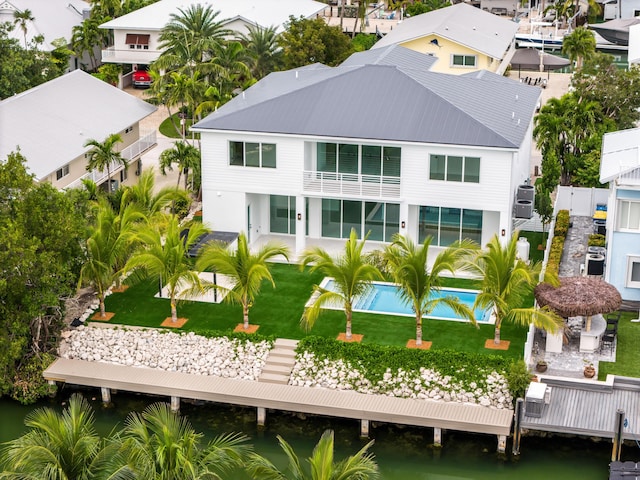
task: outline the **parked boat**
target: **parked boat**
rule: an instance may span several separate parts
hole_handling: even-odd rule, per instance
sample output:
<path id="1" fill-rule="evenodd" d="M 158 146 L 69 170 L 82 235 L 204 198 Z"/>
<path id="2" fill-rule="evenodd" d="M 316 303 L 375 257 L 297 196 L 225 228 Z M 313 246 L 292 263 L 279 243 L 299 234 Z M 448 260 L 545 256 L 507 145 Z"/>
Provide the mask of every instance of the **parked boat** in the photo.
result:
<path id="1" fill-rule="evenodd" d="M 518 47 L 533 47 L 551 50 L 562 49 L 563 35 L 559 34 L 557 24 L 556 22 L 530 22 L 530 32 L 520 32 L 516 33 L 515 38 Z M 549 31 L 549 27 L 553 27 L 553 29 Z"/>
<path id="2" fill-rule="evenodd" d="M 634 17 L 636 18 L 617 19 L 598 24 L 589 25 L 589 29 L 593 30 L 599 34 L 603 39 L 616 45 L 628 46 L 629 42 L 629 27 L 640 23 L 640 18 Z"/>

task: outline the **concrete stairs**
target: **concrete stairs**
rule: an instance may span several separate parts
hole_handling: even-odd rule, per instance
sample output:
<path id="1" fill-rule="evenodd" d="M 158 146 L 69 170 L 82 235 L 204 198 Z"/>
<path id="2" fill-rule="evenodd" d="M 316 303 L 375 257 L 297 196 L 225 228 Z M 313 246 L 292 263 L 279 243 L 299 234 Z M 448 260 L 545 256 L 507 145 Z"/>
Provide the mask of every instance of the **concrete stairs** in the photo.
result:
<path id="1" fill-rule="evenodd" d="M 296 340 L 283 339 L 279 338 L 274 342 L 274 348 L 270 351 L 258 381 L 260 382 L 287 385 L 292 370 L 295 364 L 295 349 L 298 343 Z"/>

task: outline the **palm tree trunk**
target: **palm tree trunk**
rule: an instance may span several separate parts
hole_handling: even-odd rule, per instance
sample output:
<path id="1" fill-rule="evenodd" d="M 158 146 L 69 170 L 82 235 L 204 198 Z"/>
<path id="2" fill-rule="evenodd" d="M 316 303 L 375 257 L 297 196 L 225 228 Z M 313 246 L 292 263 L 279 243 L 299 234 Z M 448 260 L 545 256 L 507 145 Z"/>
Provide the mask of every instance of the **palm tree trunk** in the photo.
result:
<path id="1" fill-rule="evenodd" d="M 352 313 L 350 308 L 348 308 L 345 313 L 346 313 L 346 338 L 347 340 L 351 340 L 352 336 Z"/>
<path id="2" fill-rule="evenodd" d="M 501 340 L 500 339 L 500 328 L 499 324 L 496 323 L 496 326 L 494 332 L 494 344 L 496 345 L 500 345 Z"/>
<path id="3" fill-rule="evenodd" d="M 182 169 L 180 167 L 177 180 L 177 185 L 175 186 L 179 187 L 180 186 L 180 182 L 182 173 Z"/>
<path id="4" fill-rule="evenodd" d="M 416 315 L 416 346 L 421 346 L 422 344 L 422 316 L 420 311 Z"/>
<path id="5" fill-rule="evenodd" d="M 341 32 L 343 29 L 344 11 L 345 4 L 345 0 L 341 0 L 340 13 L 340 26 Z"/>
<path id="6" fill-rule="evenodd" d="M 175 323 L 178 319 L 177 314 L 176 301 L 175 297 L 175 293 L 172 292 L 171 297 L 171 321 Z"/>
<path id="7" fill-rule="evenodd" d="M 106 312 L 104 299 L 104 295 L 100 295 L 99 299 L 100 307 L 100 314 L 101 318 L 105 318 L 106 316 Z"/>
<path id="8" fill-rule="evenodd" d="M 249 327 L 249 310 L 248 306 L 245 302 L 243 305 L 243 327 L 246 331 Z"/>

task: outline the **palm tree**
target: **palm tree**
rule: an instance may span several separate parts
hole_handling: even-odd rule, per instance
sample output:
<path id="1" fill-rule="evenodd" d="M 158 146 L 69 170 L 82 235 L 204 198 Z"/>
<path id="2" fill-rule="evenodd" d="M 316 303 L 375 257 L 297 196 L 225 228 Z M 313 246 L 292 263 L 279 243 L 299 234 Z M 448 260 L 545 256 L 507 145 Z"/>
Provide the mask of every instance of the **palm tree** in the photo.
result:
<path id="1" fill-rule="evenodd" d="M 187 419 L 171 411 L 169 405 L 162 403 L 156 403 L 147 407 L 143 413 L 130 413 L 120 437 L 122 448 L 126 452 L 131 466 L 137 478 L 151 480 L 186 480 L 227 478 L 222 475 L 241 465 L 244 458 L 250 454 L 250 448 L 246 443 L 247 437 L 239 434 L 230 434 L 218 436 L 207 444 L 202 444 L 202 434 L 195 431 Z"/>
<path id="2" fill-rule="evenodd" d="M 167 287 L 171 308 L 171 321 L 175 323 L 178 319 L 176 302 L 179 296 L 187 292 L 195 292 L 202 291 L 202 284 L 197 272 L 193 268 L 192 262 L 188 256 L 189 250 L 196 245 L 198 239 L 208 231 L 200 222 L 193 222 L 181 227 L 176 216 L 172 215 L 166 224 L 165 229 L 153 224 L 143 226 L 136 232 L 134 239 L 139 243 L 140 247 L 129 259 L 124 270 L 128 272 L 133 272 L 133 278 L 138 280 L 151 277 L 158 278 Z"/>
<path id="3" fill-rule="evenodd" d="M 213 57 L 206 65 L 212 67 L 216 73 L 215 75 L 219 91 L 221 96 L 231 96 L 235 89 L 241 87 L 246 87 L 253 81 L 250 70 L 246 64 L 250 62 L 250 58 L 242 43 L 235 41 L 231 41 L 224 44 L 219 44 L 213 47 Z"/>
<path id="4" fill-rule="evenodd" d="M 160 42 L 159 47 L 163 52 L 157 61 L 158 68 L 168 70 L 177 66 L 186 66 L 192 69 L 203 62 L 207 53 L 226 38 L 232 35 L 231 31 L 223 27 L 223 22 L 216 19 L 221 12 L 213 10 L 209 5 L 196 4 L 184 9 L 178 8 L 179 14 L 171 14 L 170 20 L 163 29 L 159 38 Z"/>
<path id="5" fill-rule="evenodd" d="M 61 414 L 50 408 L 40 408 L 33 411 L 26 417 L 25 424 L 30 430 L 22 436 L 3 445 L 1 456 L 2 471 L 0 478 L 18 479 L 78 480 L 91 478 L 99 479 L 108 478 L 113 480 L 134 478 L 118 450 L 117 445 L 103 444 L 94 426 L 93 411 L 87 401 L 80 394 L 73 394 L 68 405 Z"/>
<path id="6" fill-rule="evenodd" d="M 122 274 L 122 269 L 128 256 L 131 252 L 130 245 L 134 225 L 145 217 L 132 205 L 123 207 L 118 214 L 114 211 L 106 199 L 99 199 L 96 223 L 92 228 L 86 243 L 86 252 L 87 258 L 80 271 L 78 287 L 82 286 L 85 282 L 89 282 L 94 288 L 100 304 L 100 317 L 106 318 L 105 305 L 104 301 L 107 289 L 115 282 L 117 283 Z"/>
<path id="7" fill-rule="evenodd" d="M 429 248 L 433 239 L 429 235 L 419 247 L 410 239 L 396 233 L 393 238 L 393 243 L 385 250 L 385 258 L 390 269 L 395 282 L 399 285 L 402 299 L 414 309 L 416 324 L 416 345 L 420 346 L 422 342 L 422 320 L 424 316 L 428 316 L 439 304 L 445 304 L 458 316 L 466 318 L 475 325 L 476 321 L 472 311 L 453 296 L 437 297 L 431 294 L 438 291 L 442 286 L 442 272 L 454 273 L 463 256 L 475 245 L 468 241 L 452 245 L 439 253 L 430 269 L 427 265 Z"/>
<path id="8" fill-rule="evenodd" d="M 89 139 L 84 145 L 85 147 L 92 146 L 91 150 L 89 150 L 88 155 L 87 172 L 96 169 L 100 171 L 107 170 L 108 184 L 108 191 L 111 192 L 111 166 L 121 166 L 128 167 L 128 162 L 119 152 L 115 150 L 115 145 L 122 142 L 122 137 L 118 134 L 110 134 L 103 142 L 93 139 Z"/>
<path id="9" fill-rule="evenodd" d="M 562 53 L 567 55 L 573 64 L 575 61 L 576 69 L 578 70 L 582 68 L 584 59 L 588 58 L 596 52 L 596 41 L 593 32 L 582 26 L 576 28 L 573 32 L 567 35 L 563 38 L 562 49 Z"/>
<path id="10" fill-rule="evenodd" d="M 259 80 L 276 69 L 279 64 L 282 52 L 278 44 L 278 38 L 275 27 L 270 27 L 264 28 L 260 26 L 255 26 L 251 25 L 247 27 L 248 33 L 239 35 L 239 39 L 241 40 L 245 47 L 247 55 L 251 58 L 251 70 L 254 77 Z"/>
<path id="11" fill-rule="evenodd" d="M 303 252 L 301 262 L 301 270 L 311 263 L 311 272 L 319 270 L 327 276 L 332 277 L 335 282 L 335 291 L 328 290 L 317 285 L 314 286 L 314 292 L 317 296 L 311 306 L 305 308 L 300 324 L 306 329 L 311 329 L 321 312 L 322 308 L 328 304 L 342 304 L 345 312 L 346 320 L 346 339 L 351 340 L 352 334 L 351 330 L 353 306 L 355 300 L 366 293 L 371 287 L 371 282 L 375 280 L 383 280 L 382 274 L 376 267 L 366 262 L 365 257 L 362 253 L 366 238 L 362 242 L 358 242 L 356 230 L 352 229 L 349 238 L 345 244 L 344 254 L 338 257 L 333 257 L 323 249 L 316 247 Z"/>
<path id="12" fill-rule="evenodd" d="M 240 233 L 237 240 L 237 247 L 235 251 L 231 251 L 224 245 L 217 243 L 211 243 L 204 246 L 201 250 L 195 266 L 199 271 L 203 271 L 212 269 L 218 273 L 229 277 L 234 283 L 232 288 L 228 289 L 218 285 L 205 285 L 205 288 L 214 288 L 223 292 L 225 302 L 241 304 L 243 312 L 243 326 L 245 330 L 249 329 L 249 311 L 259 291 L 264 280 L 268 280 L 275 288 L 275 283 L 271 274 L 268 261 L 278 256 L 282 256 L 288 261 L 289 249 L 284 245 L 269 242 L 259 249 L 256 253 L 252 254 L 249 247 L 247 238 L 244 233 Z"/>
<path id="13" fill-rule="evenodd" d="M 182 173 L 185 175 L 185 189 L 187 188 L 188 174 L 191 169 L 193 171 L 200 162 L 200 151 L 192 145 L 186 142 L 180 141 L 174 143 L 173 148 L 165 150 L 160 154 L 160 172 L 166 176 L 166 170 L 173 171 L 173 163 L 178 167 L 178 174 L 177 185 L 179 185 Z"/>
<path id="14" fill-rule="evenodd" d="M 473 308 L 487 309 L 491 308 L 495 317 L 494 343 L 499 346 L 501 325 L 505 321 L 521 325 L 528 325 L 533 323 L 537 328 L 541 328 L 551 332 L 556 332 L 562 321 L 557 315 L 547 308 L 523 307 L 524 303 L 538 282 L 542 266 L 540 262 L 529 265 L 517 257 L 517 246 L 518 233 L 515 232 L 508 243 L 503 246 L 497 235 L 492 238 L 485 249 L 478 252 L 469 260 L 465 264 L 466 269 L 480 278 L 481 286 Z M 554 274 L 545 273 L 544 281 L 557 285 L 558 281 Z"/>
<path id="15" fill-rule="evenodd" d="M 157 225 L 166 224 L 167 219 L 165 214 L 173 202 L 187 200 L 188 198 L 184 191 L 180 190 L 176 187 L 165 187 L 156 192 L 155 183 L 155 173 L 153 168 L 147 168 L 141 174 L 138 183 L 125 188 L 122 199 L 123 204 L 134 203 L 144 215 L 148 223 Z"/>
<path id="16" fill-rule="evenodd" d="M 326 430 L 307 461 L 309 465 L 309 472 L 302 467 L 300 459 L 291 446 L 281 436 L 277 436 L 280 445 L 288 460 L 288 470 L 291 475 L 287 475 L 278 469 L 270 462 L 261 456 L 254 454 L 249 462 L 248 470 L 253 479 L 285 479 L 289 478 L 297 480 L 328 480 L 333 479 L 372 480 L 380 477 L 378 467 L 372 454 L 367 452 L 374 442 L 370 442 L 354 455 L 338 462 L 334 461 L 334 431 Z"/>
<path id="17" fill-rule="evenodd" d="M 25 49 L 27 49 L 27 39 L 28 23 L 35 20 L 30 9 L 26 9 L 22 11 L 14 10 L 13 14 L 14 20 L 14 25 L 18 25 L 23 32 Z"/>
<path id="18" fill-rule="evenodd" d="M 89 57 L 91 70 L 96 70 L 98 62 L 95 53 L 96 46 L 102 46 L 104 39 L 104 34 L 99 28 L 99 22 L 94 19 L 87 19 L 72 28 L 71 46 L 76 56 L 81 60 L 85 52 Z"/>

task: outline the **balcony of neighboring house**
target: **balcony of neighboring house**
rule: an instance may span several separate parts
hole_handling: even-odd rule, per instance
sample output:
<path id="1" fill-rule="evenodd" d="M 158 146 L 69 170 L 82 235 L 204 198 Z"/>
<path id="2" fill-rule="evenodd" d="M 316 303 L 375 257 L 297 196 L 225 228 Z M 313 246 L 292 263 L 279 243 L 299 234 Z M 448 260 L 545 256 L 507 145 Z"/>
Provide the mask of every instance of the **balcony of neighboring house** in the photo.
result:
<path id="1" fill-rule="evenodd" d="M 102 62 L 105 63 L 132 64 L 140 64 L 147 65 L 153 62 L 160 56 L 161 52 L 160 50 L 143 49 L 132 49 L 125 45 L 121 47 L 111 46 L 102 50 Z"/>
<path id="2" fill-rule="evenodd" d="M 121 151 L 121 156 L 130 164 L 138 158 L 143 153 L 153 147 L 157 143 L 156 136 L 156 131 L 147 134 L 132 144 L 128 146 Z M 95 169 L 88 172 L 68 185 L 65 189 L 81 187 L 84 179 L 90 180 L 99 185 L 103 183 L 108 177 L 110 172 L 112 178 L 125 167 L 119 163 L 113 162 L 108 169 L 100 170 Z"/>
<path id="3" fill-rule="evenodd" d="M 305 170 L 303 173 L 303 189 L 305 194 L 327 194 L 335 196 L 341 196 L 371 198 L 379 198 L 400 199 L 401 181 L 400 177 L 362 174 L 341 173 Z"/>

